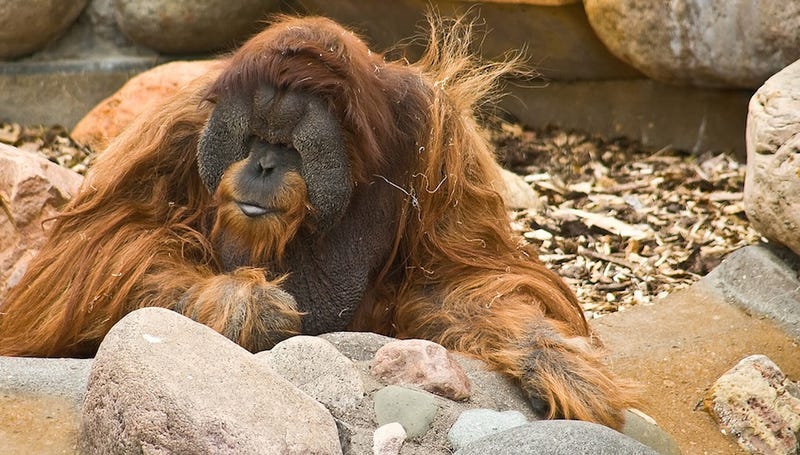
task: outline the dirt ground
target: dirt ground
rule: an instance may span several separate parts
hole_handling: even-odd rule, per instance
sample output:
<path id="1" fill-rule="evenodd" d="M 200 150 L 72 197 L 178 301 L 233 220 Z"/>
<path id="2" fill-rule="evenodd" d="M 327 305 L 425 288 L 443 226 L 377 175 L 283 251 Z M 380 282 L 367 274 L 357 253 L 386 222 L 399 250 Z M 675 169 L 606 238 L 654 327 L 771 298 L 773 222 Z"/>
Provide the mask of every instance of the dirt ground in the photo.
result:
<path id="1" fill-rule="evenodd" d="M 727 304 L 719 293 L 702 281 L 687 289 L 673 294 L 663 300 L 648 306 L 639 306 L 594 320 L 593 325 L 609 349 L 612 368 L 621 375 L 638 380 L 643 388 L 641 410 L 655 419 L 657 423 L 675 439 L 684 454 L 745 454 L 732 437 L 721 434 L 718 426 L 702 406 L 702 400 L 708 387 L 720 376 L 744 357 L 755 354 L 764 354 L 774 361 L 788 377 L 797 380 L 800 376 L 800 365 L 798 344 L 770 321 L 750 316 L 743 311 Z"/>
<path id="2" fill-rule="evenodd" d="M 38 396 L 0 396 L 0 451 L 0 455 L 31 454 L 43 455 L 76 454 L 77 436 L 80 410 L 67 400 L 58 397 Z"/>

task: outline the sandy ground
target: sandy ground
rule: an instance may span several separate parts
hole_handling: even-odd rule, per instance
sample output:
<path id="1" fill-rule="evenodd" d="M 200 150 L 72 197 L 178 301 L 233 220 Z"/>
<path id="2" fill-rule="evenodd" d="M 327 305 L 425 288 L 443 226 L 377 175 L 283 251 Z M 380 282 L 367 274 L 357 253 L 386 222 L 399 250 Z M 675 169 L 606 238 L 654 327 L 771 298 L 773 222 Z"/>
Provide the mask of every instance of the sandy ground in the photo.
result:
<path id="1" fill-rule="evenodd" d="M 743 311 L 727 304 L 719 293 L 701 281 L 690 288 L 676 293 L 652 305 L 637 307 L 594 320 L 593 325 L 609 349 L 612 368 L 620 374 L 639 381 L 643 386 L 641 410 L 649 415 L 674 438 L 685 455 L 704 454 L 746 454 L 731 437 L 722 434 L 719 428 L 702 406 L 702 400 L 708 387 L 720 376 L 744 357 L 754 354 L 764 354 L 773 360 L 790 379 L 800 380 L 800 348 L 797 341 L 790 338 L 771 321 L 750 316 Z"/>
<path id="2" fill-rule="evenodd" d="M 0 455 L 34 454 L 41 455 L 72 454 L 76 453 L 77 435 L 80 413 L 70 401 L 61 398 L 38 396 L 0 396 L 0 445 Z"/>

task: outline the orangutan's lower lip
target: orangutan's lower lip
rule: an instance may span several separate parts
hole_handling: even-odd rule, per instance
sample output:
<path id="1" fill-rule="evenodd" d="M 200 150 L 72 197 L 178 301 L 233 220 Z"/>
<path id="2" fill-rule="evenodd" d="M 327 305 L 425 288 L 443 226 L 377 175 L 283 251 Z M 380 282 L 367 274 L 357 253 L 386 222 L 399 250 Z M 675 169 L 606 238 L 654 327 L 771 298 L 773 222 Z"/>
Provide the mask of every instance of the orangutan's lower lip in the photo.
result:
<path id="1" fill-rule="evenodd" d="M 263 216 L 268 214 L 273 211 L 264 207 L 253 204 L 241 202 L 236 202 L 236 203 L 242 212 L 249 217 L 258 217 Z"/>

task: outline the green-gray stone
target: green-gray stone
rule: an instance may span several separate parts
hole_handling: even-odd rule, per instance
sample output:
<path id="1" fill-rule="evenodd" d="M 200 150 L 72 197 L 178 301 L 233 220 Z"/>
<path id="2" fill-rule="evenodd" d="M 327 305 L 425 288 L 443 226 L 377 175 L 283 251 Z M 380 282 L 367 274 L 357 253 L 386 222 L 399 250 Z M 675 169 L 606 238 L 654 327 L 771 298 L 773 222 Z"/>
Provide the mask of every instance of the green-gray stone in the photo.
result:
<path id="1" fill-rule="evenodd" d="M 622 433 L 654 449 L 661 455 L 680 455 L 681 452 L 677 444 L 670 435 L 654 423 L 651 422 L 637 413 L 629 411 L 625 411 L 625 422 Z"/>
<path id="2" fill-rule="evenodd" d="M 428 392 L 414 390 L 394 385 L 390 385 L 376 392 L 373 397 L 375 413 L 379 426 L 394 422 L 400 423 L 406 431 L 409 439 L 420 437 L 427 432 L 439 408 L 436 397 Z"/>

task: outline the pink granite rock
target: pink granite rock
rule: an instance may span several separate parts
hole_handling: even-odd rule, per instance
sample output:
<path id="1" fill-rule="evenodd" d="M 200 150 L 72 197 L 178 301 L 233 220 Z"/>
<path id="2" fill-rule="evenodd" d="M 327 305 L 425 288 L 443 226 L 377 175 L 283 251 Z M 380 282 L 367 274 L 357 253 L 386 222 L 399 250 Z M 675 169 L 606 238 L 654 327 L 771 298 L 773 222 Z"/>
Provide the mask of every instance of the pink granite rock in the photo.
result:
<path id="1" fill-rule="evenodd" d="M 50 162 L 36 153 L 21 150 L 11 146 L 0 144 L 0 303 L 8 289 L 17 283 L 24 273 L 30 260 L 44 243 L 46 234 L 44 221 L 56 215 L 77 191 L 83 179 L 79 174 Z"/>
<path id="2" fill-rule="evenodd" d="M 462 368 L 441 345 L 425 340 L 401 340 L 386 344 L 377 351 L 371 365 L 371 373 L 382 381 L 391 384 L 413 385 L 429 392 L 455 400 L 463 400 L 469 398 L 471 391 L 470 382 Z"/>

